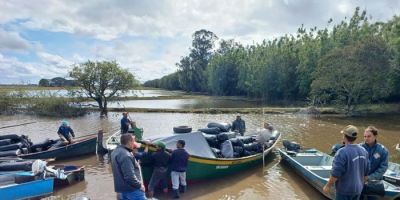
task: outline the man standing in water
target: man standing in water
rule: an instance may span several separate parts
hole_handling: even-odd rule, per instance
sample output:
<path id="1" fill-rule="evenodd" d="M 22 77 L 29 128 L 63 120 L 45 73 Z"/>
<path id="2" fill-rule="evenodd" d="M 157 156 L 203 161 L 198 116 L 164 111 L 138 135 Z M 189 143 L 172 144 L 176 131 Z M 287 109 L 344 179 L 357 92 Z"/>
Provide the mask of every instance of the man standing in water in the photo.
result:
<path id="1" fill-rule="evenodd" d="M 388 159 L 389 157 L 387 149 L 381 144 L 377 142 L 378 130 L 373 126 L 368 126 L 364 132 L 364 142 L 360 145 L 367 151 L 369 156 L 368 158 L 370 166 L 370 169 L 368 173 L 367 180 L 368 178 L 368 183 L 365 188 L 366 193 L 368 189 L 370 184 L 379 183 L 383 178 L 383 176 L 386 171 L 388 167 Z M 369 200 L 376 199 L 380 199 L 375 196 L 370 196 L 366 198 Z"/>
<path id="2" fill-rule="evenodd" d="M 133 155 L 132 151 L 140 146 L 140 144 L 136 143 L 133 135 L 129 134 L 121 134 L 121 143 L 111 154 L 112 171 L 114 180 L 114 186 L 115 190 L 118 194 L 118 200 L 142 200 L 146 199 L 145 194 L 145 187 L 144 187 L 141 175 L 141 169 L 139 164 Z"/>
<path id="3" fill-rule="evenodd" d="M 324 193 L 329 193 L 330 188 L 335 184 L 336 190 L 336 200 L 356 200 L 360 199 L 361 194 L 369 169 L 368 159 L 368 154 L 366 150 L 359 145 L 354 143 L 357 137 L 358 130 L 355 126 L 349 125 L 342 130 L 343 138 L 345 146 L 337 151 L 333 161 L 331 175 L 329 179 L 327 184 L 323 188 Z"/>
<path id="4" fill-rule="evenodd" d="M 125 112 L 123 113 L 123 117 L 120 122 L 121 124 L 121 134 L 123 134 L 128 133 L 129 127 L 130 123 L 131 125 L 131 121 L 132 120 L 128 119 L 128 114 L 129 113 Z"/>
<path id="5" fill-rule="evenodd" d="M 186 178 L 186 171 L 188 163 L 189 156 L 188 152 L 184 149 L 185 145 L 185 141 L 183 140 L 178 140 L 176 145 L 177 149 L 175 149 L 172 153 L 170 160 L 171 166 L 171 176 L 172 186 L 174 194 L 174 198 L 179 198 L 180 196 L 179 192 L 184 193 L 186 190 L 186 185 L 187 187 Z"/>
<path id="6" fill-rule="evenodd" d="M 232 131 L 238 132 L 243 136 L 245 131 L 246 131 L 245 121 L 243 119 L 242 120 L 240 115 L 237 115 L 236 120 L 232 122 Z"/>

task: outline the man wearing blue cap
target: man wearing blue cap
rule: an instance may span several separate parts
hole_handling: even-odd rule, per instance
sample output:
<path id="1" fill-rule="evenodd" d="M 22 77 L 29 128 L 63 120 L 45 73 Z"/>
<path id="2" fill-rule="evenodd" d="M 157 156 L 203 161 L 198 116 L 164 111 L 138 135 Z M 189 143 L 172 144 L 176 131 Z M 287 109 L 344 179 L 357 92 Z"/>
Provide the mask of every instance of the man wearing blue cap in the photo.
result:
<path id="1" fill-rule="evenodd" d="M 70 145 L 73 142 L 71 138 L 72 135 L 73 139 L 75 137 L 74 132 L 70 126 L 69 127 L 68 121 L 64 120 L 63 121 L 57 132 L 59 136 L 62 140 L 66 140 Z"/>

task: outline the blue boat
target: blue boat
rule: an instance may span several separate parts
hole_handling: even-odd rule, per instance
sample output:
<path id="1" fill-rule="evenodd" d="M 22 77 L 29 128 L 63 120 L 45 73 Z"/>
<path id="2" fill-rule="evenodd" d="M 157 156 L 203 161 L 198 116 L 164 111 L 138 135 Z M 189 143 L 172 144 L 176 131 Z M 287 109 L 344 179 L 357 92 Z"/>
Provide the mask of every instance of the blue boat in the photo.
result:
<path id="1" fill-rule="evenodd" d="M 323 187 L 328 181 L 332 167 L 333 157 L 327 154 L 315 149 L 301 150 L 298 152 L 294 151 L 290 151 L 286 149 L 278 149 L 279 152 L 282 158 L 282 160 L 286 161 L 289 166 L 294 169 L 294 171 L 305 179 L 311 185 L 325 196 L 330 199 L 335 199 L 335 192 L 334 188 L 328 193 L 323 193 Z M 383 181 L 385 190 L 385 194 L 384 199 L 400 200 L 400 188 L 386 181 Z"/>
<path id="2" fill-rule="evenodd" d="M 40 179 L 34 176 L 32 176 L 30 172 L 25 172 L 9 173 L 0 173 L 0 195 L 1 199 L 13 200 L 16 199 L 22 199 L 35 198 L 50 195 L 53 191 L 54 182 L 54 178 L 50 178 Z"/>
<path id="3" fill-rule="evenodd" d="M 17 155 L 21 158 L 26 159 L 41 159 L 56 158 L 56 160 L 63 159 L 71 158 L 75 158 L 82 155 L 90 154 L 94 154 L 96 153 L 97 145 L 97 134 L 92 134 L 94 135 L 90 135 L 86 136 L 74 141 L 74 143 L 65 146 L 54 148 L 44 151 L 32 153 Z"/>

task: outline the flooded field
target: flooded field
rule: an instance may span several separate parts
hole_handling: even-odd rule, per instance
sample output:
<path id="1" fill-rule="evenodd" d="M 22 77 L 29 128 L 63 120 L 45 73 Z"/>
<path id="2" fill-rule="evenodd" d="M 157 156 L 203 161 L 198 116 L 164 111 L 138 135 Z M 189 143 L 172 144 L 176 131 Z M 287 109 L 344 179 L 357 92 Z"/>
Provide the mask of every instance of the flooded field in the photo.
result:
<path id="1" fill-rule="evenodd" d="M 265 167 L 260 166 L 226 178 L 213 180 L 189 186 L 188 192 L 183 195 L 181 199 L 221 199 L 225 200 L 240 199 L 325 199 L 322 195 L 308 184 L 283 163 L 280 163 L 280 157 L 275 151 L 267 158 Z M 261 126 L 262 122 L 267 121 L 272 123 L 283 134 L 283 138 L 297 141 L 305 147 L 314 147 L 326 152 L 330 152 L 331 145 L 341 140 L 340 129 L 349 124 L 355 124 L 361 131 L 369 125 L 375 125 L 380 131 L 379 142 L 383 143 L 390 151 L 390 162 L 400 162 L 400 156 L 394 149 L 395 144 L 399 142 L 400 116 L 386 116 L 362 118 L 350 118 L 324 117 L 320 119 L 315 119 L 302 115 L 271 115 L 249 114 L 241 116 L 246 122 L 249 135 Z M 93 155 L 59 162 L 86 166 L 86 176 L 84 181 L 70 187 L 56 191 L 49 199 L 72 199 L 76 197 L 88 197 L 92 199 L 115 199 L 111 170 L 107 157 L 100 157 Z M 205 127 L 207 123 L 212 121 L 223 122 L 230 122 L 235 118 L 235 114 L 223 114 L 219 115 L 203 114 L 156 113 L 131 113 L 131 117 L 145 130 L 145 137 L 167 134 L 172 132 L 172 127 L 179 125 L 190 125 L 195 129 Z M 37 123 L 22 126 L 0 129 L 0 135 L 12 133 L 29 135 L 35 143 L 48 138 L 57 138 L 56 132 L 61 120 L 57 118 L 46 118 L 21 115 L 13 116 L 0 116 L 0 127 L 32 121 Z M 103 129 L 110 133 L 118 129 L 121 113 L 109 113 L 108 119 L 100 119 L 98 113 L 93 113 L 84 117 L 69 119 L 72 127 L 78 136 L 94 133 L 99 129 Z M 171 199 L 169 195 L 158 195 L 158 199 Z M 361 137 L 356 141 L 361 143 Z"/>

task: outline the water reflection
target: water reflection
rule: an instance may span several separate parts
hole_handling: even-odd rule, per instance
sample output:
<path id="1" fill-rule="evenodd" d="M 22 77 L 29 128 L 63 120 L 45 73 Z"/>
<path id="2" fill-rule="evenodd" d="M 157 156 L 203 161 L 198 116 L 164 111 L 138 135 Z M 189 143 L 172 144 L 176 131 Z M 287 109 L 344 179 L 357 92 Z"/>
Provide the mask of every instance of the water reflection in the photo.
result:
<path id="1" fill-rule="evenodd" d="M 156 90 L 129 90 L 129 91 L 125 93 L 120 95 L 122 97 L 152 97 L 171 96 L 175 96 L 182 95 L 185 93 L 181 91 L 176 91 Z M 50 89 L 48 90 L 25 90 L 24 93 L 30 97 L 37 96 L 48 96 L 65 97 L 72 93 L 76 92 L 78 90 L 69 90 L 71 91 L 64 89 Z M 14 93 L 18 93 L 18 91 L 14 91 Z"/>
<path id="2" fill-rule="evenodd" d="M 255 108 L 268 105 L 268 104 L 257 101 L 233 99 L 222 99 L 215 97 L 203 97 L 205 98 L 191 99 L 174 99 L 152 100 L 129 100 L 109 102 L 109 108 L 122 108 L 124 107 L 129 108 L 142 108 L 165 109 L 189 109 L 212 108 Z M 90 104 L 95 104 L 94 100 L 92 103 Z"/>
<path id="3" fill-rule="evenodd" d="M 280 162 L 280 156 L 272 154 L 267 161 L 264 169 L 260 166 L 235 175 L 221 179 L 212 180 L 189 187 L 188 193 L 185 193 L 182 199 L 316 199 L 325 199 L 322 195 L 284 164 Z M 390 153 L 390 160 L 394 162 L 400 162 L 399 154 L 394 149 L 394 145 L 399 142 L 400 117 L 396 116 L 357 118 L 322 117 L 321 119 L 314 119 L 307 116 L 287 114 L 283 115 L 275 114 L 262 115 L 258 114 L 243 114 L 242 117 L 246 122 L 248 134 L 261 127 L 263 121 L 268 121 L 283 133 L 283 138 L 297 141 L 305 147 L 314 147 L 326 152 L 330 152 L 331 145 L 340 141 L 342 136 L 339 132 L 343 127 L 349 124 L 355 124 L 361 131 L 369 125 L 375 125 L 380 131 L 378 138 L 388 149 Z M 66 164 L 86 165 L 86 180 L 78 184 L 56 191 L 51 198 L 72 198 L 86 196 L 96 199 L 115 199 L 111 169 L 106 157 L 98 157 L 93 155 L 61 162 Z M 131 113 L 131 117 L 136 120 L 139 126 L 144 128 L 145 137 L 168 134 L 172 132 L 172 127 L 180 125 L 191 125 L 194 130 L 204 127 L 209 121 L 224 122 L 232 122 L 235 118 L 235 114 L 216 114 L 160 113 Z M 61 119 L 55 118 L 48 118 L 20 115 L 13 116 L 0 116 L 0 127 L 31 121 L 36 121 L 38 123 L 4 129 L 0 129 L 0 135 L 15 133 L 28 135 L 35 141 L 42 141 L 45 137 L 57 138 L 56 132 Z M 119 128 L 120 113 L 110 113 L 108 118 L 100 120 L 98 112 L 82 117 L 68 119 L 78 136 L 94 133 L 99 129 L 104 129 L 110 133 Z M 159 199 L 171 199 L 166 195 L 159 195 Z M 361 142 L 363 138 L 358 138 L 356 142 Z"/>

